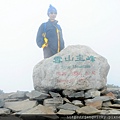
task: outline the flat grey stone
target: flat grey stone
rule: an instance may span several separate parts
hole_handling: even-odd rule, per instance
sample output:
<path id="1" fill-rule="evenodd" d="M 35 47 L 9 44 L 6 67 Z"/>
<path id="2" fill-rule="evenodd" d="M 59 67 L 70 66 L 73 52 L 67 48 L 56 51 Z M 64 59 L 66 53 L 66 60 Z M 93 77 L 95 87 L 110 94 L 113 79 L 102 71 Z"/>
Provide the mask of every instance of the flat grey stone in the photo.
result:
<path id="1" fill-rule="evenodd" d="M 68 90 L 66 89 L 62 91 L 62 94 L 67 97 L 68 96 L 73 93 L 75 93 L 75 91 L 73 90 Z"/>
<path id="2" fill-rule="evenodd" d="M 115 108 L 119 108 L 120 110 L 120 104 L 113 104 L 108 107 Z"/>
<path id="3" fill-rule="evenodd" d="M 87 115 L 100 114 L 101 113 L 100 110 L 99 110 L 94 107 L 90 106 L 87 106 L 80 108 L 76 110 L 77 114 L 89 114 Z"/>
<path id="4" fill-rule="evenodd" d="M 42 100 L 48 97 L 50 97 L 50 95 L 45 93 L 40 92 L 35 90 L 32 90 L 32 91 L 26 94 L 29 98 L 29 99 L 34 100 Z"/>
<path id="5" fill-rule="evenodd" d="M 70 99 L 64 98 L 63 99 L 66 103 L 70 103 L 72 102 L 68 100 Z"/>
<path id="6" fill-rule="evenodd" d="M 103 87 L 100 91 L 101 95 L 103 95 L 107 93 L 107 86 Z"/>
<path id="7" fill-rule="evenodd" d="M 73 100 L 72 103 L 77 106 L 82 107 L 84 106 L 82 102 L 79 100 Z"/>
<path id="8" fill-rule="evenodd" d="M 0 119 L 3 120 L 24 120 L 21 118 L 17 117 L 13 115 L 8 115 L 4 116 L 1 116 Z"/>
<path id="9" fill-rule="evenodd" d="M 16 112 L 28 109 L 35 107 L 37 104 L 37 102 L 35 101 L 31 101 L 27 99 L 26 100 L 13 102 L 5 102 L 4 108 L 8 108 L 12 110 L 14 112 Z"/>
<path id="10" fill-rule="evenodd" d="M 102 105 L 103 102 L 100 100 L 95 101 L 91 102 L 93 101 L 87 101 L 86 99 L 85 104 L 86 106 L 90 106 L 94 107 L 98 109 L 101 109 Z"/>
<path id="11" fill-rule="evenodd" d="M 0 115 L 9 114 L 10 114 L 10 110 L 5 108 L 0 108 Z"/>
<path id="12" fill-rule="evenodd" d="M 85 91 L 85 98 L 92 98 L 100 96 L 100 91 L 96 90 L 92 90 L 94 89 L 90 90 L 89 89 L 86 93 Z"/>
<path id="13" fill-rule="evenodd" d="M 84 91 L 79 91 L 81 92 L 76 92 L 69 95 L 68 97 L 71 98 L 84 98 Z"/>
<path id="14" fill-rule="evenodd" d="M 110 92 L 116 93 L 117 91 L 117 93 L 120 92 L 120 88 L 111 88 L 107 87 L 107 91 Z"/>
<path id="15" fill-rule="evenodd" d="M 0 108 L 4 106 L 5 103 L 3 99 L 0 99 Z"/>
<path id="16" fill-rule="evenodd" d="M 0 94 L 0 99 L 5 99 L 3 100 L 9 99 L 9 95 L 13 94 L 13 92 L 9 93 L 6 93 Z"/>
<path id="17" fill-rule="evenodd" d="M 98 96 L 100 97 L 96 97 L 92 99 L 88 99 L 84 101 L 87 103 L 90 102 L 88 103 L 92 102 L 91 103 L 95 101 L 103 101 L 101 102 L 112 100 L 114 99 L 108 96 Z"/>
<path id="18" fill-rule="evenodd" d="M 107 114 L 111 114 L 114 115 L 112 114 L 120 115 L 120 110 L 117 110 L 113 109 L 108 111 L 110 112 Z"/>
<path id="19" fill-rule="evenodd" d="M 106 101 L 113 100 L 113 98 L 109 96 L 97 96 L 99 97 L 95 97 L 94 100 L 99 100 Z"/>
<path id="20" fill-rule="evenodd" d="M 14 114 L 18 115 L 22 115 L 20 116 L 25 115 L 39 115 L 37 116 L 42 115 L 43 115 L 48 118 L 54 119 L 58 119 L 59 117 L 54 113 L 52 109 L 46 106 L 44 106 L 40 104 L 39 105 L 35 107 L 25 111 L 22 111 Z"/>
<path id="21" fill-rule="evenodd" d="M 120 99 L 115 99 L 113 100 L 114 104 L 120 104 Z"/>
<path id="22" fill-rule="evenodd" d="M 102 107 L 102 110 L 107 110 L 108 111 L 109 110 L 116 109 L 119 110 L 117 108 L 113 108 L 107 107 Z"/>
<path id="23" fill-rule="evenodd" d="M 107 110 L 99 110 L 102 112 L 99 114 L 106 115 L 110 113 L 108 110 Z"/>
<path id="24" fill-rule="evenodd" d="M 15 99 L 17 98 L 22 99 L 20 98 L 26 99 L 27 96 L 25 95 L 30 92 L 26 91 L 18 91 L 14 93 L 11 93 L 8 97 L 11 99 Z"/>
<path id="25" fill-rule="evenodd" d="M 44 106 L 55 106 L 56 107 L 63 104 L 63 98 L 59 97 L 55 98 L 49 98 L 44 100 L 43 103 Z"/>
<path id="26" fill-rule="evenodd" d="M 49 92 L 49 94 L 53 97 L 60 97 L 62 96 L 58 93 L 53 92 Z"/>
<path id="27" fill-rule="evenodd" d="M 57 107 L 58 109 L 71 110 L 76 111 L 74 110 L 79 109 L 79 107 L 69 103 L 66 103 Z"/>
<path id="28" fill-rule="evenodd" d="M 3 101 L 8 102 L 13 102 L 18 101 L 22 101 L 24 99 L 13 98 L 15 99 L 10 98 L 12 99 L 6 99 Z"/>
<path id="29" fill-rule="evenodd" d="M 103 102 L 102 106 L 104 107 L 108 107 L 112 105 L 111 101 L 106 101 L 104 102 Z"/>
<path id="30" fill-rule="evenodd" d="M 75 111 L 69 110 L 60 109 L 57 113 L 57 114 L 62 115 L 72 115 L 76 112 Z"/>
<path id="31" fill-rule="evenodd" d="M 54 106 L 45 106 L 48 107 L 51 109 L 52 109 L 52 110 L 55 114 L 57 112 L 57 108 Z"/>

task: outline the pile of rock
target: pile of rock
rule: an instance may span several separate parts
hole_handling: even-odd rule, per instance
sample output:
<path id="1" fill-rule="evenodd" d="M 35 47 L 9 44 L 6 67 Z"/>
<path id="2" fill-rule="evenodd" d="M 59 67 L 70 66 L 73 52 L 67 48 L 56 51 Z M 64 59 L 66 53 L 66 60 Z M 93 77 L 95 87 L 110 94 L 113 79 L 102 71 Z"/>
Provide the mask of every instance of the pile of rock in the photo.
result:
<path id="1" fill-rule="evenodd" d="M 49 119 L 59 119 L 63 115 L 98 115 L 105 114 L 103 115 L 110 114 L 120 114 L 120 90 L 109 90 L 105 87 L 107 82 L 107 75 L 109 71 L 110 67 L 107 61 L 107 59 L 96 53 L 90 48 L 86 46 L 82 45 L 74 45 L 66 48 L 52 57 L 43 60 L 36 65 L 33 70 L 33 78 L 34 90 L 30 92 L 26 91 L 18 91 L 14 93 L 2 93 L 0 96 L 0 114 L 3 115 L 7 114 L 8 115 L 24 116 L 27 115 L 35 115 L 33 116 L 43 115 Z"/>
<path id="2" fill-rule="evenodd" d="M 93 89 L 81 91 L 68 90 L 56 91 L 51 91 L 47 93 L 42 93 L 34 90 L 30 92 L 24 91 L 19 91 L 12 93 L 4 93 L 0 94 L 0 115 L 14 115 L 18 116 L 31 115 L 54 115 L 54 119 L 58 119 L 61 115 L 80 115 L 84 114 L 89 115 L 93 115 L 98 114 L 96 115 L 107 114 L 120 114 L 120 98 L 119 93 L 120 95 L 120 91 L 118 88 L 117 90 L 111 89 L 107 90 L 107 88 L 102 88 L 104 89 L 97 90 Z M 46 116 L 50 118 L 53 116 Z"/>

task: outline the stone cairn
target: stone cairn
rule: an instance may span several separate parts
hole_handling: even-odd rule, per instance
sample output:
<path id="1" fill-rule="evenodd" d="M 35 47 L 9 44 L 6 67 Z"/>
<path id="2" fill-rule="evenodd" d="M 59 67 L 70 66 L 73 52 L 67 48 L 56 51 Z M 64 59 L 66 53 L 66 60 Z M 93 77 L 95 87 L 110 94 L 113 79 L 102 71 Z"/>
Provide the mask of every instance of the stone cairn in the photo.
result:
<path id="1" fill-rule="evenodd" d="M 48 119 L 58 119 L 63 115 L 68 115 L 72 116 L 79 115 L 77 116 L 84 115 L 105 115 L 116 114 L 120 114 L 120 89 L 115 89 L 105 87 L 99 90 L 92 89 L 88 90 L 77 91 L 71 90 L 66 90 L 56 91 L 58 90 L 51 91 L 47 93 L 43 93 L 35 90 L 30 91 L 32 92 L 24 91 L 20 91 L 9 93 L 1 93 L 0 96 L 0 116 L 3 116 L 3 118 L 7 115 L 11 115 L 16 117 L 19 120 L 20 117 L 18 116 L 24 117 L 24 115 L 44 115 L 48 116 L 44 118 Z M 55 116 L 50 116 L 53 115 Z"/>
<path id="2" fill-rule="evenodd" d="M 86 46 L 80 45 L 74 45 L 66 48 L 57 54 L 47 59 L 43 60 L 36 65 L 33 70 L 33 78 L 34 88 L 31 92 L 25 91 L 19 91 L 11 93 L 0 93 L 0 115 L 11 115 L 16 116 L 21 119 L 28 115 L 32 120 L 36 120 L 38 118 L 32 118 L 32 116 L 41 116 L 45 119 L 58 119 L 62 120 L 66 118 L 61 116 L 66 116 L 68 120 L 73 118 L 80 119 L 80 116 L 85 115 L 101 115 L 120 114 L 120 93 L 119 89 L 115 90 L 109 89 L 106 87 L 107 79 L 107 75 L 110 67 L 105 58 L 97 54 L 93 50 Z M 84 117 L 83 119 L 88 119 Z"/>

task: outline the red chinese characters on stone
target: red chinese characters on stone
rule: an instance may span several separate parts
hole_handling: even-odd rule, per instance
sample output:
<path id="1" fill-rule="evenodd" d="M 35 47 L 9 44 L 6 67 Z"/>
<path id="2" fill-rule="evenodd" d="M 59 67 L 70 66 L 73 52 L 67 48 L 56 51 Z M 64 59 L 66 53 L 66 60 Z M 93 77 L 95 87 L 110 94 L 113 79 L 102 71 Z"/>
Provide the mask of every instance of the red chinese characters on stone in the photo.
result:
<path id="1" fill-rule="evenodd" d="M 75 72 L 71 72 L 70 75 L 73 76 L 85 76 L 92 75 L 96 75 L 95 71 L 90 71 L 92 72 L 87 71 L 84 73 L 77 71 L 73 71 Z M 55 73 L 59 76 L 65 76 L 69 73 L 67 72 L 57 72 Z"/>
<path id="2" fill-rule="evenodd" d="M 73 74 L 71 75 L 77 76 L 81 75 L 81 72 L 76 71 L 71 73 Z"/>
<path id="3" fill-rule="evenodd" d="M 57 72 L 56 74 L 60 76 L 66 76 L 67 74 L 67 72 Z"/>

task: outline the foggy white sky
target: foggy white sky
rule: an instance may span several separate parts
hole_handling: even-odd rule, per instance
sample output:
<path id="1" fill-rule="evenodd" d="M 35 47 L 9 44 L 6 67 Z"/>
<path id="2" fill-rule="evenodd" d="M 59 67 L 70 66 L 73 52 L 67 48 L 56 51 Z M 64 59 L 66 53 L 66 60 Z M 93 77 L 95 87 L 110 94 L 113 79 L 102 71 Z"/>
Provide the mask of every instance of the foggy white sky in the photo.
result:
<path id="1" fill-rule="evenodd" d="M 47 11 L 50 3 L 56 8 L 58 12 L 57 19 L 62 28 L 63 32 L 63 36 L 65 41 L 65 46 L 78 44 L 82 45 L 86 45 L 93 49 L 93 50 L 107 59 L 110 66 L 110 70 L 108 74 L 108 83 L 111 84 L 120 85 L 120 72 L 119 74 L 120 58 L 119 54 L 120 48 L 120 0 L 1 0 L 0 3 L 0 89 L 6 92 L 11 92 L 19 90 L 26 90 L 30 91 L 34 89 L 33 84 L 32 75 L 34 66 L 43 59 L 42 49 L 38 48 L 36 41 L 36 37 L 37 31 L 41 23 L 48 20 Z"/>

